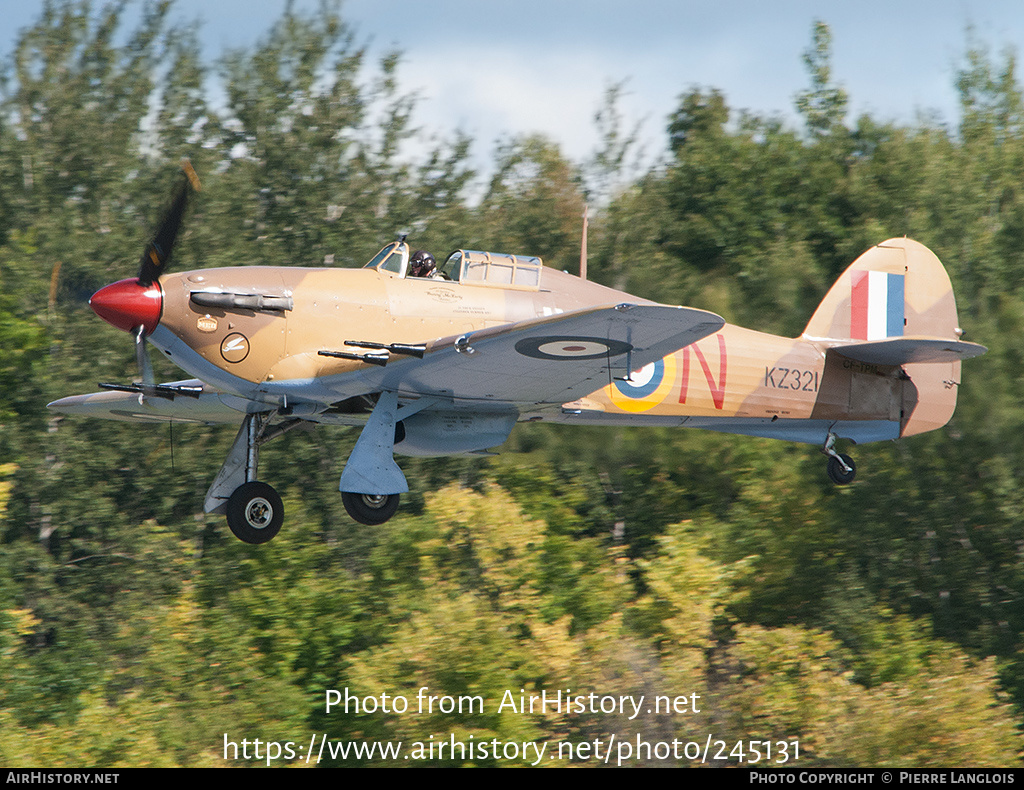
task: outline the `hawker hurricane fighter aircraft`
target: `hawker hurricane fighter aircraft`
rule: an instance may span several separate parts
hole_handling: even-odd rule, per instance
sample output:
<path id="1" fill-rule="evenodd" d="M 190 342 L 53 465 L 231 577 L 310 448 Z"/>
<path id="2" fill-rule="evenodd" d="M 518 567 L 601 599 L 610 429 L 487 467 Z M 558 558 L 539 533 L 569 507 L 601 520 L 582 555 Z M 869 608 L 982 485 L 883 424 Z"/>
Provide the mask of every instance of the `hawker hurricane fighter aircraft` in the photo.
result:
<path id="1" fill-rule="evenodd" d="M 103 392 L 60 399 L 49 406 L 66 414 L 151 422 L 180 421 L 242 424 L 232 449 L 207 494 L 205 511 L 225 514 L 232 533 L 247 543 L 266 543 L 283 525 L 282 499 L 257 476 L 259 446 L 291 428 L 310 423 L 355 426 L 361 431 L 341 475 L 339 488 L 349 515 L 367 525 L 389 520 L 409 486 L 393 454 L 432 456 L 478 453 L 503 443 L 517 421 L 547 421 L 567 424 L 684 426 L 815 444 L 827 457 L 827 473 L 839 485 L 854 480 L 854 462 L 833 447 L 838 438 L 860 443 L 907 436 L 942 427 L 954 413 L 962 360 L 983 353 L 985 347 L 962 341 L 949 277 L 933 252 L 909 239 L 891 239 L 863 253 L 831 288 L 800 337 L 788 339 L 734 326 L 709 311 L 658 304 L 543 266 L 539 258 L 458 249 L 433 273 L 417 259 L 414 273 L 405 239 L 389 244 L 361 269 L 244 267 L 165 273 L 195 175 L 186 164 L 186 175 L 154 240 L 145 250 L 138 276 L 104 287 L 91 298 L 91 307 L 101 318 L 134 336 L 140 376 L 134 384 L 102 384 Z M 150 342 L 194 379 L 155 384 L 145 347 Z"/>

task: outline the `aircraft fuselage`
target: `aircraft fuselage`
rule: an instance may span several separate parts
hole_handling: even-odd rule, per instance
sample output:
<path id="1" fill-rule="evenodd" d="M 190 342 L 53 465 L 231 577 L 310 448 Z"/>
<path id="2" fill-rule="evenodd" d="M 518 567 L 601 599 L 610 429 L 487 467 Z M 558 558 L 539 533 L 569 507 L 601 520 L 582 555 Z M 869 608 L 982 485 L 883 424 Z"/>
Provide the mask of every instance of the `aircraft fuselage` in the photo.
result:
<path id="1" fill-rule="evenodd" d="M 159 281 L 164 295 L 163 313 L 152 341 L 190 374 L 246 398 L 267 402 L 313 400 L 328 404 L 362 393 L 351 373 L 367 368 L 364 362 L 320 356 L 319 351 L 343 348 L 345 340 L 419 344 L 592 306 L 622 303 L 650 304 L 645 300 L 545 267 L 538 290 L 509 289 L 432 279 L 404 278 L 372 269 L 307 269 L 288 267 L 237 267 L 166 275 Z M 606 385 L 559 411 L 521 409 L 526 417 L 595 424 L 683 424 L 819 443 L 832 423 L 862 423 L 840 433 L 858 441 L 898 437 L 914 396 L 899 367 L 859 363 L 828 352 L 827 344 L 780 337 L 727 324 L 720 331 L 630 375 L 610 369 Z M 219 308 L 195 303 L 194 292 L 252 294 L 291 299 L 290 309 Z M 951 362 L 943 378 L 959 380 Z"/>

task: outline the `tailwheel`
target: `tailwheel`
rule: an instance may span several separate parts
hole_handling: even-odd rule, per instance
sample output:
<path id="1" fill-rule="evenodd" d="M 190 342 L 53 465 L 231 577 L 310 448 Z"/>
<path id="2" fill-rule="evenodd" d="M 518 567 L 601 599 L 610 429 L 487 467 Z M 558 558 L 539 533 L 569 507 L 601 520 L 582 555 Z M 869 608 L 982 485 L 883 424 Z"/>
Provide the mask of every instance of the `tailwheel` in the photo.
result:
<path id="1" fill-rule="evenodd" d="M 227 523 L 233 534 L 240 540 L 249 544 L 263 544 L 274 538 L 280 530 L 283 523 L 284 512 L 282 500 L 272 486 L 258 481 L 250 481 L 239 486 L 232 494 L 227 503 Z"/>
<path id="2" fill-rule="evenodd" d="M 386 523 L 398 510 L 400 494 L 380 495 L 362 494 L 342 491 L 341 495 L 344 506 L 349 515 L 357 522 L 368 525 L 377 525 Z"/>
<path id="3" fill-rule="evenodd" d="M 856 468 L 853 460 L 849 455 L 843 454 L 829 455 L 827 466 L 827 474 L 831 481 L 837 485 L 846 485 L 850 483 L 854 480 L 856 473 Z"/>

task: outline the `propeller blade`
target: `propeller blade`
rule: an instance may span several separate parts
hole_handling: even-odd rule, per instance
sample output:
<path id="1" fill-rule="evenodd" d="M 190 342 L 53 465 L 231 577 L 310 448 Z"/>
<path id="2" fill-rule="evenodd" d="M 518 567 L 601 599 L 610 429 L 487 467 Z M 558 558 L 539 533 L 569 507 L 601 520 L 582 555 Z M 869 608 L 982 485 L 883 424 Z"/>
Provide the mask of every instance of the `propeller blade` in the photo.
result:
<path id="1" fill-rule="evenodd" d="M 149 286 L 163 273 L 170 259 L 174 244 L 178 234 L 187 204 L 190 188 L 199 191 L 201 183 L 187 158 L 182 164 L 185 178 L 181 181 L 176 189 L 171 203 L 154 238 L 147 246 L 141 258 L 138 279 L 140 285 Z"/>
<path id="2" fill-rule="evenodd" d="M 155 385 L 155 380 L 154 375 L 146 347 L 145 332 L 145 327 L 141 325 L 132 330 L 135 342 L 135 349 L 137 364 L 141 378 L 141 384 L 146 385 Z"/>

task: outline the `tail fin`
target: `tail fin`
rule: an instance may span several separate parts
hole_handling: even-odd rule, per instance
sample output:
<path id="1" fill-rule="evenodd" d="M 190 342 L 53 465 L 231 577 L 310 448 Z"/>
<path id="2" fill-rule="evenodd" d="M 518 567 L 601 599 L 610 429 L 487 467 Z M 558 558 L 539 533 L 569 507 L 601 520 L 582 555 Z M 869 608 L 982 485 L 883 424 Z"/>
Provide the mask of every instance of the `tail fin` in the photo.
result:
<path id="1" fill-rule="evenodd" d="M 949 277 L 938 258 L 927 247 L 908 239 L 892 239 L 868 250 L 849 266 L 829 291 L 806 327 L 803 335 L 809 339 L 855 340 L 864 342 L 896 337 L 933 337 L 956 341 L 959 336 L 956 306 Z"/>
<path id="2" fill-rule="evenodd" d="M 805 329 L 803 339 L 824 344 L 846 358 L 873 365 L 902 366 L 910 380 L 905 387 L 901 435 L 908 435 L 942 427 L 953 414 L 960 377 L 960 360 L 983 354 L 985 347 L 958 340 L 961 334 L 951 282 L 938 257 L 922 244 L 905 238 L 889 240 L 868 250 L 846 269 L 824 298 Z"/>

